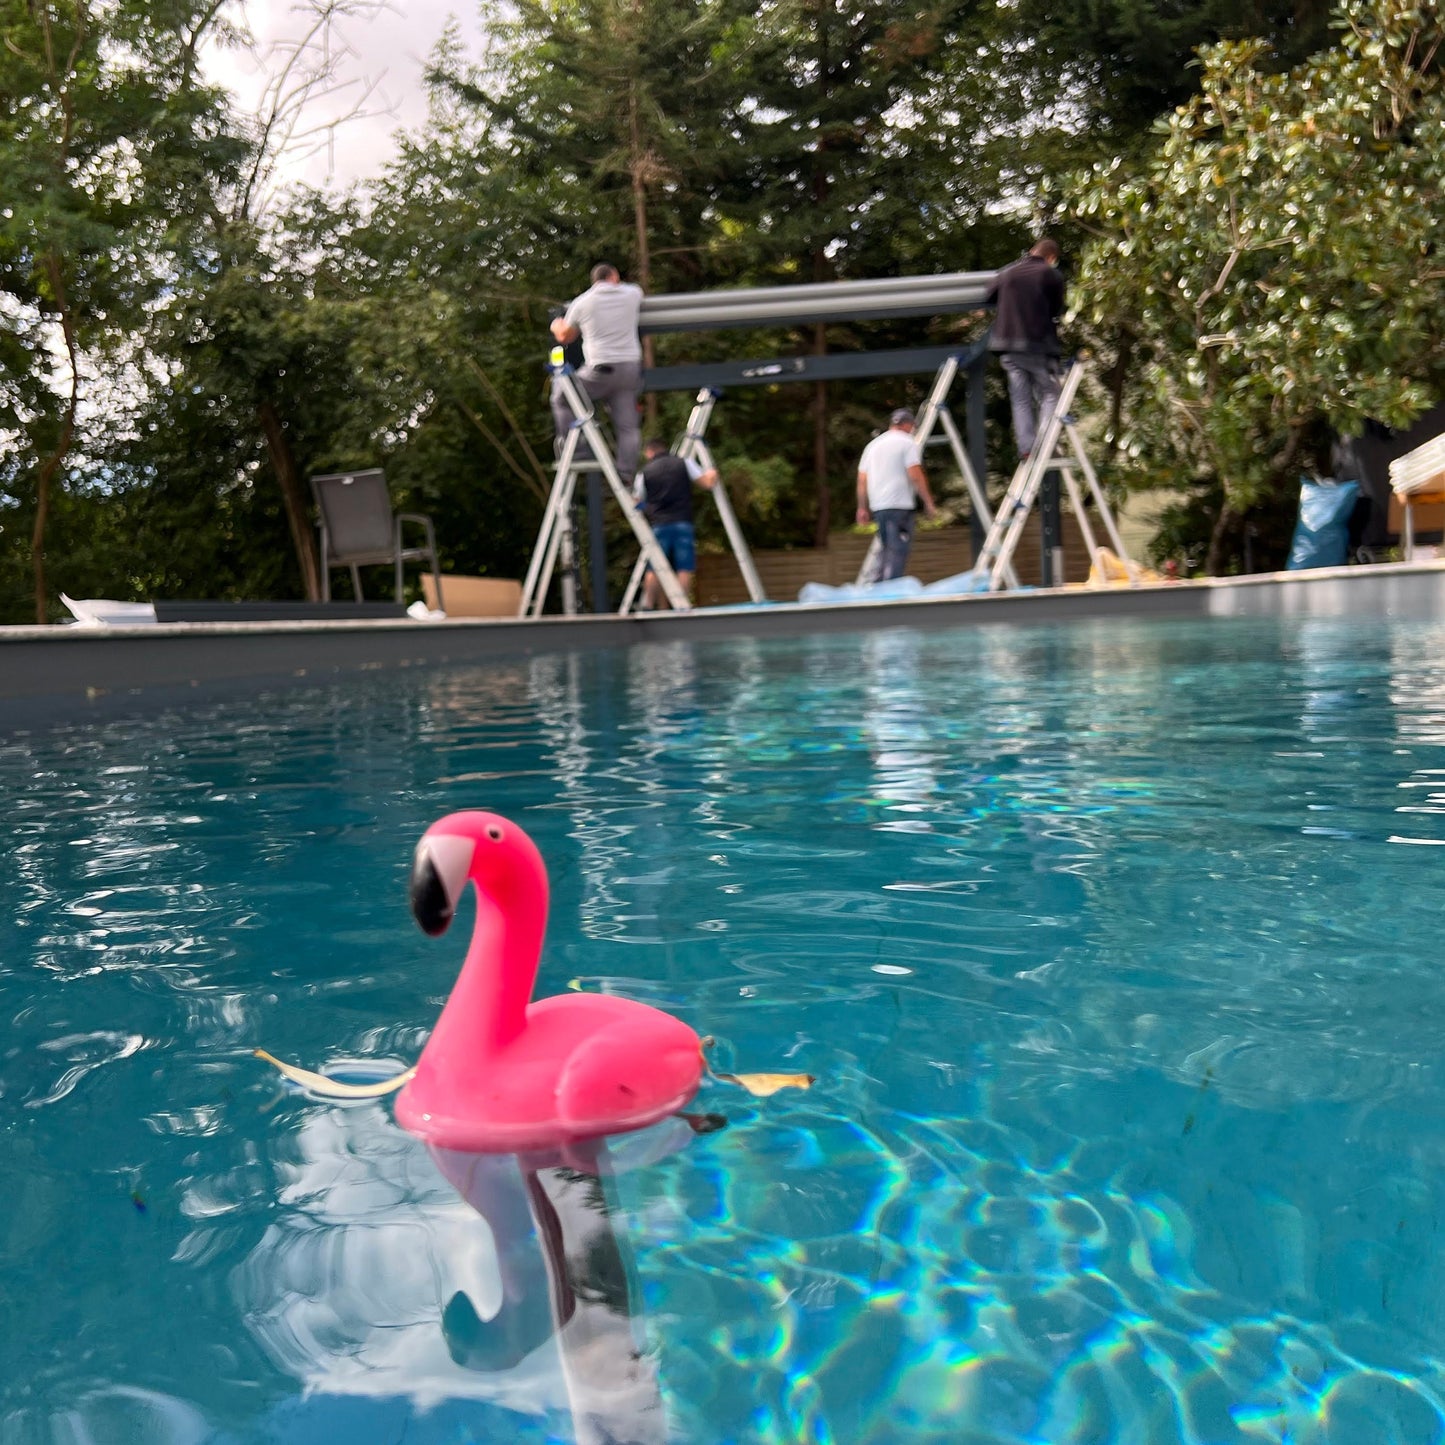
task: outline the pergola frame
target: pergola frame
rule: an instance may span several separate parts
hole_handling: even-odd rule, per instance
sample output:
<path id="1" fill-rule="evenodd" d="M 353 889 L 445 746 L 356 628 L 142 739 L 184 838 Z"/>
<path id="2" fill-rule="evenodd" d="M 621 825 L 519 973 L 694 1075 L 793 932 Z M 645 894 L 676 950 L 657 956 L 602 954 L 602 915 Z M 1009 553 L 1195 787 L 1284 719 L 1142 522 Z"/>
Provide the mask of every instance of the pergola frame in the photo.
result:
<path id="1" fill-rule="evenodd" d="M 928 444 L 935 423 L 945 432 L 937 440 L 951 445 L 974 500 L 972 527 L 975 552 L 981 546 L 989 525 L 986 500 L 980 510 L 981 480 L 987 475 L 984 418 L 986 348 L 980 343 L 964 347 L 938 346 L 679 365 L 645 370 L 641 390 L 654 393 L 684 390 L 711 393 L 705 415 L 710 420 L 713 404 L 726 387 L 935 373 L 935 384 L 920 427 L 920 444 Z M 996 272 L 960 272 L 941 275 L 667 294 L 643 297 L 639 320 L 640 334 L 856 322 L 948 315 L 982 308 Z M 552 568 L 544 560 L 570 554 L 570 503 L 579 473 L 573 462 L 575 447 L 565 446 L 529 576 L 536 572 L 525 611 L 540 612 Z M 606 610 L 607 583 L 602 517 L 604 482 L 612 484 L 610 458 L 587 470 L 594 609 Z M 967 376 L 964 432 L 960 434 L 948 412 L 946 395 L 959 369 Z M 744 539 L 734 524 L 726 530 L 746 580 L 756 578 Z M 628 516 L 634 530 L 647 529 L 642 552 L 649 555 L 655 546 L 644 518 Z M 599 439 L 589 408 L 582 420 L 595 453 Z M 693 448 L 700 442 L 691 423 L 684 445 Z M 581 390 L 567 368 L 565 383 Z M 756 601 L 761 588 L 748 581 Z M 554 366 L 554 384 L 563 379 Z"/>

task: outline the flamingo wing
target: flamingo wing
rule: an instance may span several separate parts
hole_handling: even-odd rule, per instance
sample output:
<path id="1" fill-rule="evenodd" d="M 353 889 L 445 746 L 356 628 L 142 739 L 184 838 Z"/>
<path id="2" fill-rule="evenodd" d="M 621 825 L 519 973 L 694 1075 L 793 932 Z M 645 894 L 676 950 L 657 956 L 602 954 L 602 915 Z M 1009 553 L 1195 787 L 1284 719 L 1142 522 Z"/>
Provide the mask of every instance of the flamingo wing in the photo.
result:
<path id="1" fill-rule="evenodd" d="M 633 1022 L 619 1022 L 591 1032 L 576 1042 L 558 1079 L 556 1099 L 559 1119 L 578 1129 L 600 1134 L 645 1126 L 676 1111 L 691 1099 L 701 1082 L 702 1060 L 696 1037 L 685 1025 L 658 1030 L 656 1038 L 641 1037 Z"/>

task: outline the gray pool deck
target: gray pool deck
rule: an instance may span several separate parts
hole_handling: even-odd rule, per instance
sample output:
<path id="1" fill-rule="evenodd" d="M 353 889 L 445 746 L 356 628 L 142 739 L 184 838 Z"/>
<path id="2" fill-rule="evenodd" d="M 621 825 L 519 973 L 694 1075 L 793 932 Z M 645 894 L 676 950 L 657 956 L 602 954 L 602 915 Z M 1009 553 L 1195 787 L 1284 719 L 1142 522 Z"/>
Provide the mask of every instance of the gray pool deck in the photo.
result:
<path id="1" fill-rule="evenodd" d="M 107 627 L 69 626 L 0 628 L 0 725 L 22 728 L 165 706 L 203 695 L 255 691 L 298 682 L 324 682 L 350 673 L 453 664 L 679 640 L 786 637 L 888 628 L 1050 624 L 1099 619 L 1193 619 L 1250 616 L 1365 617 L 1445 621 L 1445 561 L 1267 574 L 1130 588 L 1038 590 L 957 598 L 922 598 L 813 605 L 761 605 L 641 615 L 487 619 L 173 623 Z"/>

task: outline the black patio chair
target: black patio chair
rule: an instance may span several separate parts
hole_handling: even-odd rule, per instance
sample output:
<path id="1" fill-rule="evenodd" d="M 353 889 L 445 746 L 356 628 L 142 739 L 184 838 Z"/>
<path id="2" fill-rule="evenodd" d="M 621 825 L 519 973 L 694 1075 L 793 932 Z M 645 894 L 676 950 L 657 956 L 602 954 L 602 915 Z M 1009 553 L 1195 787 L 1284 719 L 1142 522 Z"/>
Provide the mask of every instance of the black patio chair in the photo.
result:
<path id="1" fill-rule="evenodd" d="M 361 566 L 395 564 L 395 602 L 403 601 L 403 562 L 419 560 L 428 561 L 436 584 L 438 610 L 443 610 L 441 577 L 437 557 L 434 530 L 430 518 L 420 514 L 394 514 L 382 469 L 370 469 L 353 472 L 312 476 L 311 485 L 318 509 L 320 534 L 322 599 L 330 602 L 330 569 L 341 566 L 349 568 L 357 601 L 363 600 L 359 570 Z M 425 545 L 406 547 L 403 542 L 403 526 L 406 522 L 424 527 Z"/>

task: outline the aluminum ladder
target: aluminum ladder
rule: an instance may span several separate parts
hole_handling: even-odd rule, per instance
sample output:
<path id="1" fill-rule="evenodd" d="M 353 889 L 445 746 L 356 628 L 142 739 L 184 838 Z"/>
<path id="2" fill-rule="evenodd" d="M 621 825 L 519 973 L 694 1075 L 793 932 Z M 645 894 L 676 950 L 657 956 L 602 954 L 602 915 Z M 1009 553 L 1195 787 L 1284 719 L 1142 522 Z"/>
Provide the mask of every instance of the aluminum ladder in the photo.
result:
<path id="1" fill-rule="evenodd" d="M 765 602 L 767 597 L 755 567 L 751 553 L 737 521 L 720 473 L 712 489 L 712 495 L 751 600 L 755 603 Z M 673 451 L 676 456 L 695 462 L 704 472 L 717 469 L 705 439 L 706 431 L 721 392 L 712 388 L 703 388 L 698 393 L 681 442 Z M 639 555 L 618 611 L 626 615 L 634 606 L 647 569 L 648 559 Z"/>
<path id="2" fill-rule="evenodd" d="M 1091 562 L 1098 565 L 1100 552 L 1078 480 L 1081 472 L 1113 549 L 1127 571 L 1131 588 L 1139 585 L 1137 570 L 1129 559 L 1113 515 L 1070 412 L 1084 375 L 1084 359 L 1075 357 L 1067 371 L 1052 416 L 1035 443 L 1032 453 L 1016 469 L 974 566 L 975 572 L 988 572 L 988 592 L 1019 586 L 1011 563 L 1031 511 L 1035 508 L 1046 474 L 1053 469 L 1061 474 L 1069 502 L 1078 521 Z M 1057 558 L 1055 585 L 1062 585 L 1062 557 Z M 1069 452 L 1060 452 L 1060 443 L 1067 438 Z"/>
<path id="3" fill-rule="evenodd" d="M 691 605 L 652 530 L 620 476 L 613 455 L 597 423 L 595 411 L 558 347 L 549 363 L 553 388 L 559 388 L 575 418 L 567 433 L 525 581 L 518 616 L 540 617 L 559 558 L 562 566 L 562 607 L 568 616 L 578 612 L 572 511 L 577 479 L 581 473 L 600 469 L 637 539 L 642 555 L 638 566 L 651 565 L 673 609 L 687 611 Z M 577 457 L 583 440 L 591 450 L 591 458 Z"/>

